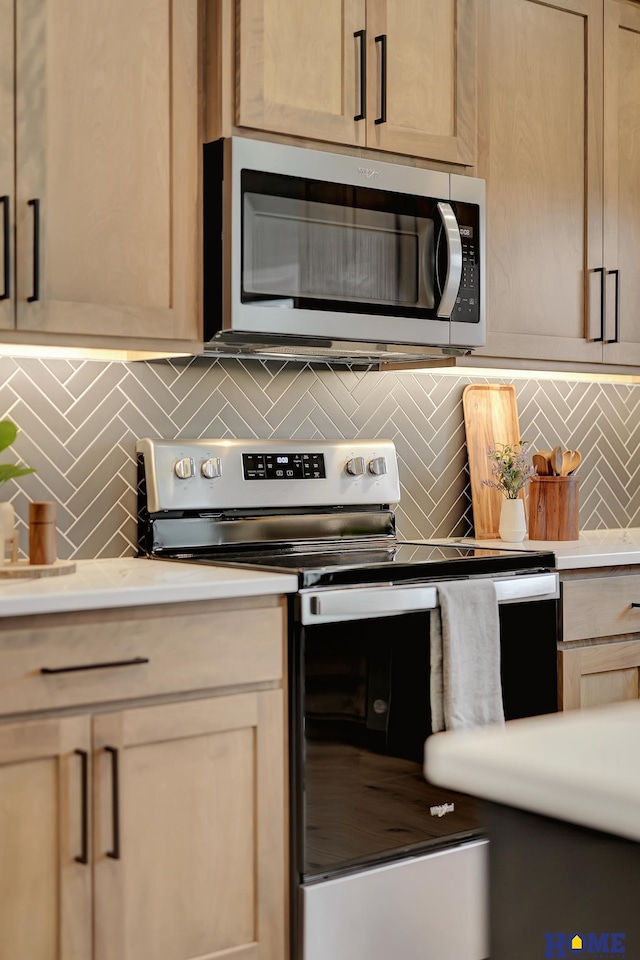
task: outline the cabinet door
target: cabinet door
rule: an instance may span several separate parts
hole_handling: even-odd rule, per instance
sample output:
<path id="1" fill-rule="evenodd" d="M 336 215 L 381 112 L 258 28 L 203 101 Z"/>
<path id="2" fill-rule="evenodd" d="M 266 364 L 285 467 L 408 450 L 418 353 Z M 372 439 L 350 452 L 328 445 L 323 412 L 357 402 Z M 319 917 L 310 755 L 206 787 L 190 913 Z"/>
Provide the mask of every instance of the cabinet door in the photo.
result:
<path id="1" fill-rule="evenodd" d="M 0 329 L 12 329 L 15 321 L 14 278 L 12 270 L 13 258 L 13 212 L 15 208 L 14 143 L 14 0 L 0 0 Z"/>
<path id="2" fill-rule="evenodd" d="M 284 960 L 285 875 L 283 722 L 282 691 L 270 691 L 135 709 L 94 719 L 95 823 L 95 960 L 208 960 L 231 955 L 238 960 Z"/>
<path id="3" fill-rule="evenodd" d="M 361 111 L 360 67 L 364 53 L 362 37 L 356 35 L 365 28 L 365 0 L 324 0 L 320 6 L 307 0 L 249 0 L 238 5 L 239 88 L 237 92 L 237 125 L 297 136 L 349 144 L 365 144 L 365 119 L 355 120 Z"/>
<path id="4" fill-rule="evenodd" d="M 640 317 L 638 313 L 640 298 L 640 272 L 638 268 L 638 252 L 640 248 L 640 9 L 637 4 L 605 0 L 605 124 L 604 137 L 605 239 L 604 262 L 607 268 L 606 332 L 604 352 L 604 360 L 611 363 L 640 365 Z"/>
<path id="5" fill-rule="evenodd" d="M 0 726 L 0 960 L 87 960 L 91 955 L 91 867 L 89 862 L 87 805 L 90 722 L 88 716 L 55 720 L 35 721 Z"/>
<path id="6" fill-rule="evenodd" d="M 599 362 L 602 358 L 601 302 L 602 232 L 602 0 L 484 0 L 480 6 L 479 57 L 478 169 L 487 182 L 487 306 L 488 326 L 487 347 L 475 353 L 502 357 Z"/>
<path id="7" fill-rule="evenodd" d="M 476 0 L 367 0 L 368 90 L 367 146 L 409 155 L 467 164 L 475 162 L 476 44 Z"/>
<path id="8" fill-rule="evenodd" d="M 629 641 L 603 643 L 571 650 L 560 651 L 560 699 L 563 710 L 594 707 L 605 704 L 640 699 L 640 640 Z"/>
<path id="9" fill-rule="evenodd" d="M 198 185 L 200 148 L 198 114 L 198 0 L 22 0 L 17 4 L 16 127 L 17 169 L 18 329 L 51 333 L 108 335 L 119 338 L 196 338 L 198 326 L 198 276 L 200 272 Z"/>

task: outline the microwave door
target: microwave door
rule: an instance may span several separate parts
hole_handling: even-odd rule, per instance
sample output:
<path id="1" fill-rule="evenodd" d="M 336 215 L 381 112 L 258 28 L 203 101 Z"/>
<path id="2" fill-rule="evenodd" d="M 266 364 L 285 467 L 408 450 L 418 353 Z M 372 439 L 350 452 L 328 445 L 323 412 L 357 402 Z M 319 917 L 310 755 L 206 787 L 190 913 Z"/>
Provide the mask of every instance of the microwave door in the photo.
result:
<path id="1" fill-rule="evenodd" d="M 439 297 L 435 281 L 435 242 L 440 220 L 436 199 L 384 187 L 306 178 L 302 176 L 242 168 L 237 198 L 237 216 L 231 251 L 231 329 L 239 332 L 388 344 L 449 345 L 449 318 L 440 319 L 436 313 Z M 403 168 L 392 167 L 387 176 L 406 188 Z M 449 176 L 444 175 L 434 184 L 445 188 L 440 196 L 447 197 Z"/>

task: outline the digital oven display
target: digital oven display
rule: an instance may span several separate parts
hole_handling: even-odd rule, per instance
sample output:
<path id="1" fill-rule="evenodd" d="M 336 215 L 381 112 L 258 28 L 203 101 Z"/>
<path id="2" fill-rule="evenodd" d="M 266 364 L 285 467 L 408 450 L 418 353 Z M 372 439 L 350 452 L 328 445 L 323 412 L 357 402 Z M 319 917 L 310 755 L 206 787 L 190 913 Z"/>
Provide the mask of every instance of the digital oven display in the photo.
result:
<path id="1" fill-rule="evenodd" d="M 244 480 L 274 479 L 321 479 L 326 477 L 324 455 L 316 453 L 290 454 L 242 454 Z"/>

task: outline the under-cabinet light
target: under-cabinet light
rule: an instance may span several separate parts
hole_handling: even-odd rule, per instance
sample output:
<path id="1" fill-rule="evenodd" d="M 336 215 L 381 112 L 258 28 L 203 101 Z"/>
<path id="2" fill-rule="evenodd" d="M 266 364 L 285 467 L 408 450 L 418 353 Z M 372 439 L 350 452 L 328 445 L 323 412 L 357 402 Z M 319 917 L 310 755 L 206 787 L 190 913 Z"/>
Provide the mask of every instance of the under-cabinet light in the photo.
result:
<path id="1" fill-rule="evenodd" d="M 0 345 L 0 356 L 7 356 L 19 358 L 119 361 L 133 361 L 163 359 L 193 356 L 189 353 L 175 352 L 170 351 L 164 352 L 137 350 L 122 350 L 99 348 L 64 347 L 60 346 L 5 343 Z"/>
<path id="2" fill-rule="evenodd" d="M 482 378 L 488 378 L 494 380 L 508 380 L 517 379 L 596 382 L 607 382 L 633 384 L 640 384 L 640 376 L 628 374 L 622 374 L 568 371 L 555 370 L 513 369 L 499 367 L 491 368 L 478 367 L 472 365 L 439 368 L 407 369 L 395 371 L 399 376 L 403 373 L 413 373 L 414 375 L 427 374 L 440 377 L 449 376 L 467 377 L 471 379 Z"/>

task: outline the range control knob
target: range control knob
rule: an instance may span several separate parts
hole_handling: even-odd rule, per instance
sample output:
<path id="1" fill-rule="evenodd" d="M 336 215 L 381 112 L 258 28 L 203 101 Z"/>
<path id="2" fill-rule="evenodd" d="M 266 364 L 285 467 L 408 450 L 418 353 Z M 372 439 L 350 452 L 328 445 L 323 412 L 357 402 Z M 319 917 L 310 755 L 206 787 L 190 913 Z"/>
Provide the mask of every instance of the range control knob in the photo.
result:
<path id="1" fill-rule="evenodd" d="M 360 476 L 364 475 L 366 470 L 364 457 L 353 457 L 346 463 L 346 470 L 348 474 L 355 476 Z"/>
<path id="2" fill-rule="evenodd" d="M 187 479 L 193 477 L 195 474 L 195 466 L 193 458 L 184 458 L 177 461 L 174 466 L 175 475 L 180 479 Z"/>
<path id="3" fill-rule="evenodd" d="M 384 457 L 378 457 L 371 460 L 368 465 L 368 469 L 371 474 L 378 475 L 382 475 L 387 474 L 388 470 L 386 458 Z"/>
<path id="4" fill-rule="evenodd" d="M 204 477 L 208 479 L 218 478 L 222 475 L 221 458 L 211 458 L 202 462 L 201 467 L 201 472 Z"/>

